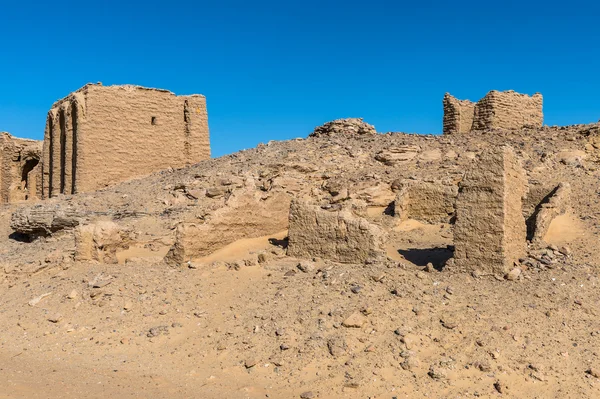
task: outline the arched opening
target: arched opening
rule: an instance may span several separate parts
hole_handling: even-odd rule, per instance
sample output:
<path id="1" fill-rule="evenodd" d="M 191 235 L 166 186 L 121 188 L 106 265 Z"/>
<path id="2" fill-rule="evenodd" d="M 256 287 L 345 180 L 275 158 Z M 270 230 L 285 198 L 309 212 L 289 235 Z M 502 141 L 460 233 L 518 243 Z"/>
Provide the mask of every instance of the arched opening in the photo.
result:
<path id="1" fill-rule="evenodd" d="M 31 189 L 35 190 L 35 187 L 31 187 L 31 183 L 29 180 L 29 174 L 39 163 L 39 159 L 32 158 L 25 161 L 22 171 L 21 176 L 21 186 L 25 193 L 25 199 L 30 199 L 31 195 L 35 196 L 35 192 L 30 194 L 29 190 Z"/>

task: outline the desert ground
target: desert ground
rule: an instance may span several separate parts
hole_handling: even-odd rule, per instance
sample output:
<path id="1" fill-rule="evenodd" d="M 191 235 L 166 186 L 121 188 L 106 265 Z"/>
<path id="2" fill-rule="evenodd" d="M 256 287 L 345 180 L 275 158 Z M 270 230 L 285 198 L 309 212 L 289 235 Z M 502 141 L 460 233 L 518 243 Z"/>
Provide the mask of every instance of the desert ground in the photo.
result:
<path id="1" fill-rule="evenodd" d="M 600 124 L 475 132 L 468 135 L 430 136 L 399 133 L 371 134 L 330 134 L 262 144 L 255 148 L 174 170 L 170 169 L 95 192 L 60 196 L 39 202 L 2 205 L 0 218 L 0 398 L 277 398 L 600 398 L 600 258 L 598 254 L 600 227 Z M 553 219 L 541 242 L 528 242 L 527 253 L 507 275 L 452 268 L 454 220 L 451 216 L 442 221 L 398 217 L 393 210 L 400 183 L 408 181 L 456 186 L 484 152 L 505 145 L 513 148 L 527 175 L 528 192 L 522 203 L 523 219 L 531 220 L 542 201 L 561 183 L 570 183 L 571 193 L 567 210 Z M 385 256 L 355 263 L 316 256 L 295 257 L 287 255 L 289 200 L 301 198 L 333 211 L 355 207 L 361 220 L 386 232 Z M 194 223 L 193 245 L 201 245 L 193 259 L 178 262 L 175 255 L 182 231 L 181 223 Z M 45 227 L 33 226 L 32 215 L 53 215 Z M 92 232 L 83 226 L 101 226 Z"/>

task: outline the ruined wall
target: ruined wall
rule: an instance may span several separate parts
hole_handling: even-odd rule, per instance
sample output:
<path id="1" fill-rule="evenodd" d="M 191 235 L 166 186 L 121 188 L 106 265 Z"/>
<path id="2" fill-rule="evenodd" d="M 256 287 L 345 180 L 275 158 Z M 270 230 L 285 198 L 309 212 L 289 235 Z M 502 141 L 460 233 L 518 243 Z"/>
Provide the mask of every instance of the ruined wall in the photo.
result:
<path id="1" fill-rule="evenodd" d="M 570 211 L 571 207 L 571 185 L 567 182 L 561 182 L 549 195 L 543 202 L 539 204 L 532 216 L 534 223 L 534 230 L 531 239 L 532 242 L 539 245 L 544 243 L 544 239 L 548 231 L 553 220 L 557 217 Z"/>
<path id="2" fill-rule="evenodd" d="M 294 257 L 307 258 L 319 257 L 343 263 L 354 263 L 383 258 L 385 254 L 384 246 L 386 239 L 386 233 L 379 227 L 345 209 L 340 211 L 327 211 L 301 200 L 294 200 L 291 204 L 289 214 L 289 229 L 288 233 L 289 239 L 287 254 Z"/>
<path id="3" fill-rule="evenodd" d="M 290 203 L 290 196 L 280 191 L 267 193 L 257 192 L 253 189 L 245 189 L 234 193 L 228 198 L 224 207 L 218 209 L 208 217 L 209 220 L 203 223 L 195 222 L 182 222 L 177 226 L 175 242 L 164 260 L 171 264 L 180 265 L 185 262 L 201 258 L 235 241 L 247 238 L 255 238 L 280 232 L 287 229 Z"/>
<path id="4" fill-rule="evenodd" d="M 39 184 L 41 179 L 41 171 L 39 164 L 41 154 L 42 142 L 40 141 L 16 138 L 5 132 L 0 134 L 0 203 L 6 203 L 41 198 L 41 185 Z"/>
<path id="5" fill-rule="evenodd" d="M 466 133 L 470 132 L 473 124 L 474 111 L 475 107 L 475 103 L 468 100 L 459 100 L 447 93 L 446 93 L 443 100 L 443 108 L 444 112 L 443 121 L 443 134 L 449 134 Z"/>
<path id="6" fill-rule="evenodd" d="M 394 215 L 402 220 L 413 219 L 429 223 L 449 223 L 454 215 L 456 198 L 458 193 L 458 187 L 455 185 L 446 185 L 441 182 L 430 182 L 410 180 L 400 182 L 399 189 L 394 204 Z"/>
<path id="7" fill-rule="evenodd" d="M 543 98 L 541 94 L 537 93 L 532 96 L 521 94 L 511 90 L 503 92 L 493 90 L 476 103 L 466 100 L 458 100 L 446 92 L 443 102 L 444 111 L 443 122 L 443 134 L 451 134 L 468 133 L 474 130 L 483 130 L 496 128 L 509 129 L 521 129 L 527 126 L 539 128 L 543 123 Z"/>
<path id="8" fill-rule="evenodd" d="M 480 159 L 466 175 L 460 184 L 456 205 L 456 221 L 454 233 L 455 251 L 454 256 L 456 267 L 471 271 L 476 270 L 491 274 L 504 274 L 512 268 L 514 262 L 526 253 L 526 226 L 522 211 L 522 200 L 527 190 L 526 176 L 512 148 L 506 146 L 489 150 L 481 155 Z"/>
<path id="9" fill-rule="evenodd" d="M 48 115 L 44 141 L 43 192 L 45 197 L 97 190 L 128 179 L 149 174 L 169 167 L 178 168 L 210 158 L 208 122 L 205 96 L 200 95 L 178 96 L 168 91 L 134 86 L 106 86 L 89 84 L 54 104 Z"/>
<path id="10" fill-rule="evenodd" d="M 520 129 L 526 126 L 530 126 L 538 128 L 542 126 L 543 122 L 543 116 L 542 105 L 543 99 L 541 94 L 537 93 L 532 96 L 518 93 L 511 90 L 506 92 L 491 91 L 475 105 L 473 124 L 472 130 L 480 130 L 496 128 L 511 129 Z"/>

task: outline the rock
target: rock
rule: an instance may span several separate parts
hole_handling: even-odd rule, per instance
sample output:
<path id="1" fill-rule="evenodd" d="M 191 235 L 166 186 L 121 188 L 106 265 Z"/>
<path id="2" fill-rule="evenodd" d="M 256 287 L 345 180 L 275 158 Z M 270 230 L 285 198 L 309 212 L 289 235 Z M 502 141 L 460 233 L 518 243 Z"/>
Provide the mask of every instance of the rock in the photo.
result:
<path id="1" fill-rule="evenodd" d="M 169 327 L 165 325 L 160 325 L 162 326 L 158 326 L 150 328 L 147 334 L 147 337 L 151 338 L 156 337 L 162 335 L 169 335 Z"/>
<path id="2" fill-rule="evenodd" d="M 262 252 L 258 254 L 258 263 L 261 264 L 267 263 L 269 260 L 270 256 L 269 254 L 265 252 Z"/>
<path id="3" fill-rule="evenodd" d="M 315 394 L 311 391 L 308 391 L 301 393 L 300 396 L 301 399 L 311 399 L 315 398 Z"/>
<path id="4" fill-rule="evenodd" d="M 315 137 L 339 135 L 353 134 L 356 135 L 374 135 L 377 133 L 374 126 L 364 122 L 362 118 L 347 118 L 345 119 L 339 119 L 325 123 L 323 126 L 316 127 L 309 137 Z"/>
<path id="5" fill-rule="evenodd" d="M 571 248 L 567 246 L 563 246 L 559 248 L 559 252 L 564 255 L 566 256 L 570 256 L 572 253 Z"/>
<path id="6" fill-rule="evenodd" d="M 255 367 L 258 362 L 257 360 L 252 358 L 249 358 L 245 360 L 244 363 L 245 368 L 249 369 L 250 368 Z"/>
<path id="7" fill-rule="evenodd" d="M 68 299 L 76 299 L 78 297 L 78 293 L 77 290 L 72 290 L 67 296 Z"/>
<path id="8" fill-rule="evenodd" d="M 448 317 L 443 317 L 445 318 L 441 320 L 442 326 L 448 329 L 454 329 L 459 326 L 457 321 L 453 319 Z"/>
<path id="9" fill-rule="evenodd" d="M 514 281 L 518 280 L 519 276 L 521 275 L 522 271 L 520 268 L 516 267 L 506 274 L 505 278 L 510 281 Z"/>
<path id="10" fill-rule="evenodd" d="M 435 269 L 432 263 L 430 261 L 426 266 L 424 270 L 426 272 L 431 273 L 435 271 Z"/>
<path id="11" fill-rule="evenodd" d="M 365 324 L 367 320 L 365 316 L 358 312 L 355 312 L 341 323 L 343 326 L 349 328 L 361 328 Z"/>
<path id="12" fill-rule="evenodd" d="M 409 356 L 404 359 L 404 360 L 400 365 L 404 370 L 408 370 L 408 371 L 417 369 L 420 365 L 420 363 L 418 359 L 414 356 Z"/>
<path id="13" fill-rule="evenodd" d="M 563 150 L 556 155 L 556 159 L 561 163 L 565 165 L 572 166 L 582 166 L 587 156 L 586 152 L 582 150 Z"/>
<path id="14" fill-rule="evenodd" d="M 587 370 L 586 373 L 596 378 L 599 378 L 600 380 L 600 369 L 595 368 L 591 368 Z"/>
<path id="15" fill-rule="evenodd" d="M 381 151 L 374 156 L 376 160 L 383 163 L 388 166 L 393 166 L 399 163 L 407 162 L 413 160 L 418 154 L 421 148 L 417 146 L 407 145 L 401 145 L 403 146 L 394 147 Z"/>
<path id="16" fill-rule="evenodd" d="M 357 285 L 355 285 L 351 287 L 351 292 L 355 294 L 358 294 L 360 291 L 362 287 Z"/>
<path id="17" fill-rule="evenodd" d="M 304 273 L 309 273 L 314 271 L 315 270 L 315 266 L 314 263 L 306 261 L 299 263 L 297 266 L 298 269 Z"/>
<path id="18" fill-rule="evenodd" d="M 55 314 L 49 317 L 48 316 L 48 321 L 55 324 L 61 321 L 62 319 L 62 315 L 60 314 Z"/>
<path id="19" fill-rule="evenodd" d="M 69 207 L 61 207 L 60 205 L 42 204 L 17 209 L 11 216 L 11 228 L 18 233 L 36 236 L 46 236 L 58 231 L 65 229 L 70 229 L 79 225 L 81 221 L 85 219 L 88 214 Z"/>
<path id="20" fill-rule="evenodd" d="M 36 306 L 40 301 L 46 297 L 51 295 L 53 293 L 51 292 L 47 293 L 45 293 L 36 297 L 32 299 L 28 302 L 29 306 Z"/>
<path id="21" fill-rule="evenodd" d="M 225 193 L 225 192 L 222 188 L 218 187 L 211 187 L 207 189 L 205 195 L 210 198 L 214 198 L 223 196 Z"/>
<path id="22" fill-rule="evenodd" d="M 433 379 L 438 380 L 442 380 L 447 378 L 447 374 L 446 370 L 440 367 L 432 365 L 428 371 L 428 375 Z"/>
<path id="23" fill-rule="evenodd" d="M 330 354 L 334 357 L 338 357 L 344 355 L 347 350 L 347 344 L 345 340 L 342 336 L 336 336 L 328 339 L 327 344 L 328 350 Z"/>
<path id="24" fill-rule="evenodd" d="M 497 392 L 501 394 L 505 391 L 505 387 L 500 381 L 496 381 L 493 385 Z"/>

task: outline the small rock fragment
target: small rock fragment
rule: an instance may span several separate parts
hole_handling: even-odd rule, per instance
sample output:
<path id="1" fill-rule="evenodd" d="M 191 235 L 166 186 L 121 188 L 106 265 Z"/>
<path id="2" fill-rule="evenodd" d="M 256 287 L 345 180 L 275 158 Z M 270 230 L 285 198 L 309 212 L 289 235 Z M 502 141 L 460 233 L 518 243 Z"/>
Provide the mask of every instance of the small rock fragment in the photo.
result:
<path id="1" fill-rule="evenodd" d="M 345 320 L 344 320 L 342 324 L 344 327 L 351 328 L 360 328 L 365 324 L 367 319 L 360 313 L 356 312 L 355 312 Z"/>
<path id="2" fill-rule="evenodd" d="M 510 272 L 506 274 L 505 278 L 510 281 L 515 281 L 518 279 L 522 272 L 520 268 L 513 268 Z"/>

